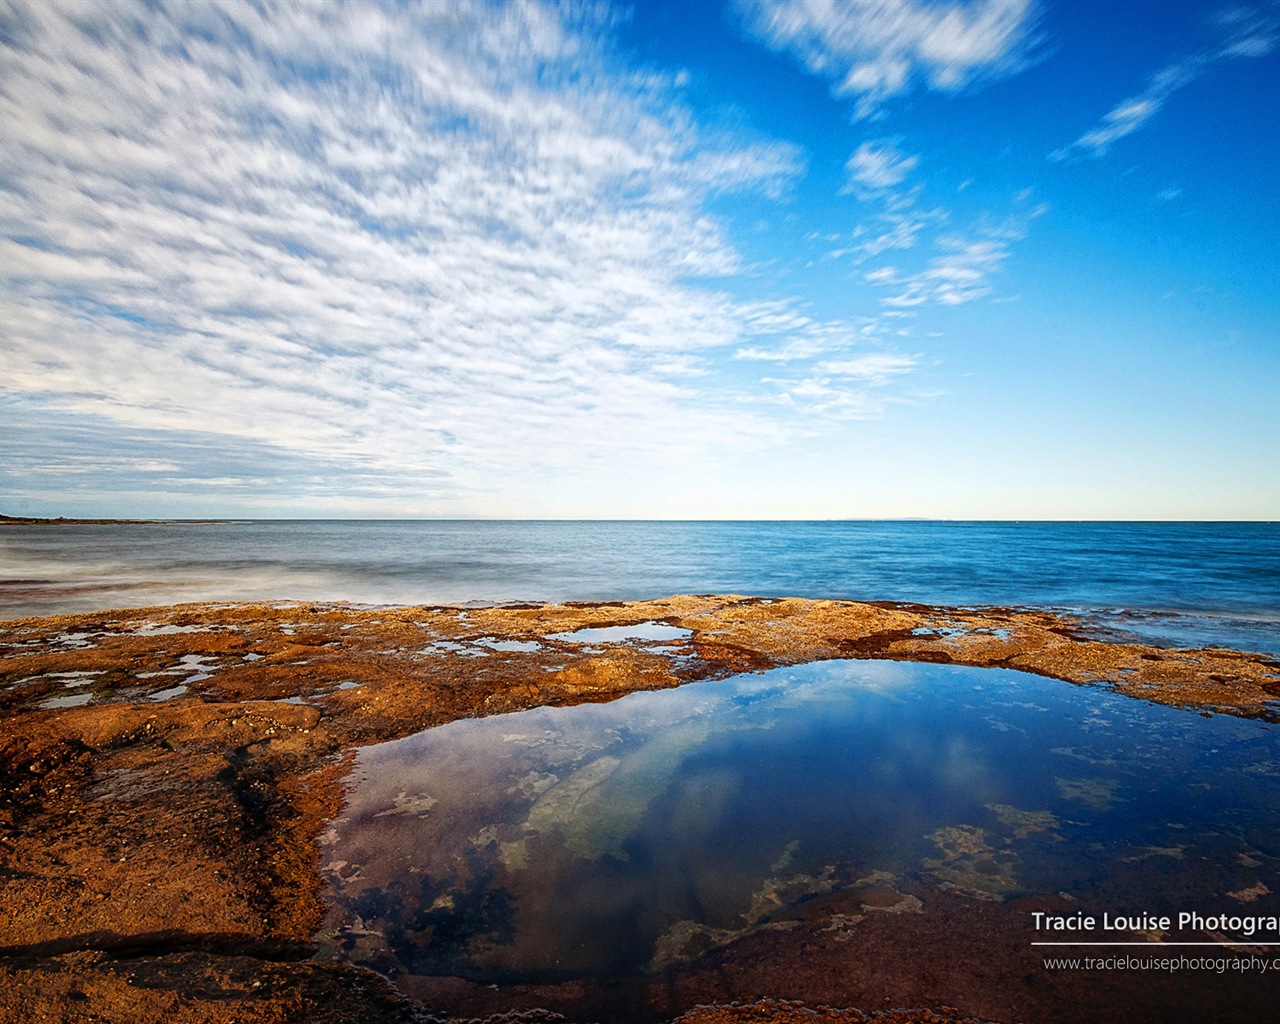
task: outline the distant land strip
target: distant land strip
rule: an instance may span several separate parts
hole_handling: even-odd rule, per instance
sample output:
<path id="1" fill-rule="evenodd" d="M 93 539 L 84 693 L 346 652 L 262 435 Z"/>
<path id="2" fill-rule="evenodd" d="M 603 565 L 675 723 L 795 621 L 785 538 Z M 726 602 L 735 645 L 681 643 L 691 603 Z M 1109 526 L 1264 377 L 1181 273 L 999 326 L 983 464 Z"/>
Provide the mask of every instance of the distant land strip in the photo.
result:
<path id="1" fill-rule="evenodd" d="M 231 520 L 217 519 L 131 519 L 48 517 L 11 516 L 0 514 L 0 526 L 37 525 L 201 525 L 231 522 Z"/>

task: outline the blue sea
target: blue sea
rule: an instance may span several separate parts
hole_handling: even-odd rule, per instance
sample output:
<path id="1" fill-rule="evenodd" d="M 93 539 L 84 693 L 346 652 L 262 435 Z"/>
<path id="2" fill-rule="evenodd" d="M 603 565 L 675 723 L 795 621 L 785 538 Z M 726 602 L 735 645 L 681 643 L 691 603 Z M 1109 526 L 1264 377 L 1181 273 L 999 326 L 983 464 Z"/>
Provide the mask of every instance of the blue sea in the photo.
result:
<path id="1" fill-rule="evenodd" d="M 194 601 L 277 600 L 349 601 L 364 604 L 476 604 L 510 602 L 634 600 L 688 592 L 1045 608 L 1080 615 L 1099 631 L 1178 645 L 1220 645 L 1280 655 L 1280 523 L 1145 523 L 869 521 L 780 522 L 506 521 L 271 521 L 166 524 L 17 526 L 0 527 L 0 618 Z"/>

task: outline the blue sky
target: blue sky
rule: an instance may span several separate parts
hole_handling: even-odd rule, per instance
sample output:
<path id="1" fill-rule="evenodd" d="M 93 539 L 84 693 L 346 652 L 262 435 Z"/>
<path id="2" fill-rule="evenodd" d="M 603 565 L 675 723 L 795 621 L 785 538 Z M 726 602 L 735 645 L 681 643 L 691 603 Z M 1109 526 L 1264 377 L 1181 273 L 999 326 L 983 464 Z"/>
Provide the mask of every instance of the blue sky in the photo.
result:
<path id="1" fill-rule="evenodd" d="M 1280 4 L 735 0 L 729 3 L 328 5 L 0 3 L 0 512 L 47 515 L 724 518 L 1276 518 L 1280 513 L 1280 132 Z"/>

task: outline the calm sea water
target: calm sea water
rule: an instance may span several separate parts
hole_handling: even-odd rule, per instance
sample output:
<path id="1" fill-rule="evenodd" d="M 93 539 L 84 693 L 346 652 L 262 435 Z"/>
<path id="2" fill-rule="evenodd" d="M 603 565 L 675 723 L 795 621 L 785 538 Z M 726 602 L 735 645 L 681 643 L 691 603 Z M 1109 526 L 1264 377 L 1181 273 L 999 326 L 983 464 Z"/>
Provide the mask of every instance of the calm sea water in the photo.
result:
<path id="1" fill-rule="evenodd" d="M 912 521 L 762 522 L 257 521 L 204 524 L 0 528 L 0 618 L 199 600 L 282 599 L 348 601 L 373 604 L 640 599 L 683 593 L 727 592 L 968 605 L 1017 605 L 1073 610 L 1109 628 L 1172 643 L 1219 644 L 1280 654 L 1280 523 L 1020 523 Z"/>

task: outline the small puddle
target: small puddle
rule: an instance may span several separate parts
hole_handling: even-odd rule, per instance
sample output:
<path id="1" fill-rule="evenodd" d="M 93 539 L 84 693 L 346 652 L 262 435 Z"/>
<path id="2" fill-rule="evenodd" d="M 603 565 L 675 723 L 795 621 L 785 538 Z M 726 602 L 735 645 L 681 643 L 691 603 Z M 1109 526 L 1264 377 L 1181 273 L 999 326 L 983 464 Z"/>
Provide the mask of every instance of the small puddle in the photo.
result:
<path id="1" fill-rule="evenodd" d="M 93 693 L 78 693 L 47 698 L 36 706 L 41 709 L 55 709 L 81 706 L 90 702 L 93 698 Z"/>
<path id="2" fill-rule="evenodd" d="M 445 654 L 460 657 L 472 657 L 476 658 L 488 656 L 488 651 L 476 648 L 466 643 L 455 641 L 440 640 L 432 642 L 425 647 L 422 653 L 437 654 Z"/>
<path id="3" fill-rule="evenodd" d="M 657 642 L 688 641 L 692 636 L 692 630 L 654 621 L 647 621 L 631 625 L 600 627 L 590 627 L 547 635 L 547 639 L 555 641 L 584 644 L 635 641 Z"/>
<path id="4" fill-rule="evenodd" d="M 971 628 L 960 626 L 924 626 L 911 629 L 912 636 L 936 636 L 946 638 L 968 636 L 987 636 L 1002 640 L 1008 640 L 1012 635 L 1012 630 L 1005 627 L 983 627 Z"/>
<path id="5" fill-rule="evenodd" d="M 65 633 L 52 638 L 54 642 L 70 648 L 86 648 L 94 646 L 91 642 L 91 638 L 101 635 L 87 632 L 75 632 L 73 633 Z"/>
<path id="6" fill-rule="evenodd" d="M 471 642 L 477 645 L 497 651 L 508 652 L 530 653 L 542 650 L 544 646 L 536 641 L 503 640 L 492 637 L 483 637 Z"/>
<path id="7" fill-rule="evenodd" d="M 450 976 L 490 985 L 646 977 L 762 929 L 787 927 L 854 898 L 912 914 L 921 910 L 901 889 L 918 883 L 996 904 L 1020 895 L 1066 893 L 1084 909 L 1147 908 L 1197 909 L 1239 913 L 1239 893 L 1259 894 L 1251 913 L 1280 913 L 1279 898 L 1256 887 L 1280 865 L 1280 735 L 1250 721 L 1199 715 L 1012 671 L 942 665 L 856 661 L 819 663 L 628 696 L 615 702 L 462 721 L 360 751 L 345 811 L 324 836 L 323 860 L 332 888 L 321 950 L 386 973 L 425 978 Z M 850 914 L 832 910 L 830 928 L 849 927 Z M 565 635 L 596 641 L 601 629 Z"/>
<path id="8" fill-rule="evenodd" d="M 96 676 L 104 674 L 106 670 L 79 670 L 77 671 L 70 671 L 46 673 L 41 677 L 31 677 L 35 678 L 54 679 L 61 681 L 66 688 L 76 688 L 91 684 Z"/>
<path id="9" fill-rule="evenodd" d="M 180 657 L 177 665 L 166 669 L 152 672 L 136 673 L 136 679 L 147 679 L 191 673 L 183 682 L 190 683 L 209 678 L 217 668 L 213 663 L 217 660 L 213 656 L 196 654 L 187 654 Z"/>

